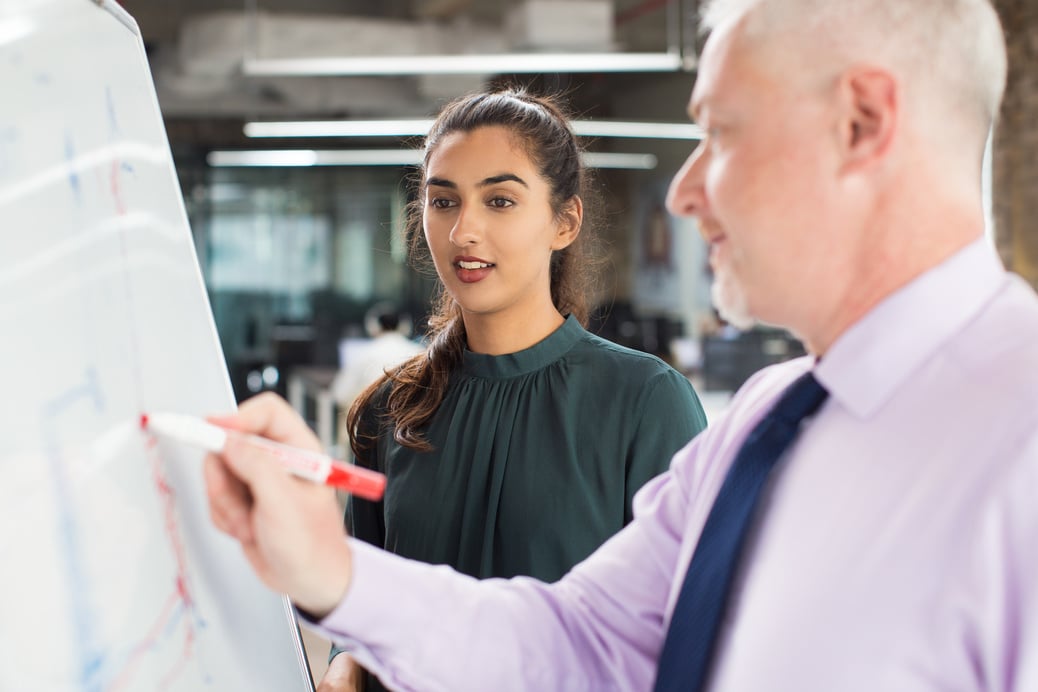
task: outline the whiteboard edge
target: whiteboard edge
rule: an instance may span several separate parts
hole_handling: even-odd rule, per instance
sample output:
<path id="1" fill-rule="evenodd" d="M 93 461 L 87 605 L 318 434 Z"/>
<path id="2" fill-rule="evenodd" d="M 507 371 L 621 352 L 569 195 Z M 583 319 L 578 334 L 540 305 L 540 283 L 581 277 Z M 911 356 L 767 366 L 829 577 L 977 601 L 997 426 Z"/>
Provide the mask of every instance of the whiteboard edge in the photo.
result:
<path id="1" fill-rule="evenodd" d="M 169 173 L 176 185 L 179 193 L 177 199 L 180 216 L 184 226 L 191 234 L 189 238 L 194 260 L 193 264 L 197 282 L 200 288 L 205 306 L 209 332 L 221 362 L 224 375 L 223 384 L 227 399 L 232 402 L 236 401 L 224 352 L 216 326 L 211 303 L 194 242 L 194 238 L 184 202 L 183 193 L 177 173 L 158 97 L 150 67 L 150 62 L 135 20 L 113 0 L 95 0 L 110 6 L 116 17 L 123 16 L 136 33 L 137 45 L 143 63 L 148 67 L 147 78 L 150 89 L 150 98 L 162 130 Z M 295 622 L 293 618 L 289 622 L 290 626 L 295 626 Z M 308 670 L 306 677 L 310 678 Z"/>
<path id="2" fill-rule="evenodd" d="M 298 620 L 296 616 L 295 609 L 287 595 L 282 595 L 282 600 L 286 616 L 291 625 L 291 634 L 295 647 L 297 657 L 300 667 L 305 673 L 304 678 L 308 687 L 308 692 L 315 692 L 315 685 L 311 671 L 308 654 L 305 647 L 300 630 Z"/>
<path id="3" fill-rule="evenodd" d="M 110 13 L 136 35 L 140 38 L 140 32 L 139 27 L 136 21 L 123 7 L 113 0 L 89 0 Z"/>
<path id="4" fill-rule="evenodd" d="M 138 47 L 143 55 L 145 64 L 149 67 L 149 82 L 151 86 L 151 96 L 155 110 L 159 114 L 166 143 L 167 159 L 174 179 L 179 190 L 179 181 L 161 114 L 161 109 L 150 72 L 150 64 L 144 49 L 139 27 L 135 19 L 114 0 L 89 0 L 111 14 L 117 20 L 129 29 L 137 38 Z M 285 617 L 294 646 L 297 661 L 302 679 L 305 684 L 307 692 L 316 692 L 307 654 L 293 606 L 287 596 L 282 595 L 281 598 Z M 234 401 L 234 395 L 215 324 L 211 306 L 196 253 L 195 262 L 196 276 L 202 286 L 208 315 L 209 329 L 216 342 L 217 350 L 220 354 L 225 374 L 225 388 L 230 399 Z M 179 209 L 186 228 L 191 229 L 183 201 L 183 191 L 180 190 Z"/>

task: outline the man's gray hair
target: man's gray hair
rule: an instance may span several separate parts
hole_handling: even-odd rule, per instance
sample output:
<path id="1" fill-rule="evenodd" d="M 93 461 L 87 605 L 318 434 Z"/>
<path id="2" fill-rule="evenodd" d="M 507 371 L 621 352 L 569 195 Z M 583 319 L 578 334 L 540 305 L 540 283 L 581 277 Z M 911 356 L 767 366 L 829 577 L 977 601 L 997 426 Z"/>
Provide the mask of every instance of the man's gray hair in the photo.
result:
<path id="1" fill-rule="evenodd" d="M 997 118 L 1006 81 L 1007 61 L 1004 37 L 997 13 L 988 0 L 708 0 L 703 8 L 703 26 L 706 31 L 746 18 L 747 35 L 810 34 L 811 42 L 825 49 L 828 66 L 838 70 L 855 63 L 876 64 L 892 71 L 911 84 L 909 91 L 942 94 L 956 110 L 962 108 L 979 116 L 986 130 Z"/>

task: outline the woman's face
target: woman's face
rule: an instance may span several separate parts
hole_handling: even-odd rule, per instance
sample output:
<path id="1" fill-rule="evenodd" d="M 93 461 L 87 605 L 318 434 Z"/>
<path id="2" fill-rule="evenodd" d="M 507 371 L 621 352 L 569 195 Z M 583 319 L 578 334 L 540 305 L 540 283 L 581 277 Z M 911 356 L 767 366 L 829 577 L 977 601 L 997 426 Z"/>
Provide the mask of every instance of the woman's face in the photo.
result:
<path id="1" fill-rule="evenodd" d="M 490 126 L 467 132 L 456 132 L 443 138 L 427 160 L 423 223 L 425 236 L 441 281 L 466 314 L 504 314 L 522 320 L 551 307 L 549 264 L 552 252 L 571 244 L 579 231 L 579 203 L 576 211 L 557 219 L 551 207 L 549 185 L 506 127 Z"/>

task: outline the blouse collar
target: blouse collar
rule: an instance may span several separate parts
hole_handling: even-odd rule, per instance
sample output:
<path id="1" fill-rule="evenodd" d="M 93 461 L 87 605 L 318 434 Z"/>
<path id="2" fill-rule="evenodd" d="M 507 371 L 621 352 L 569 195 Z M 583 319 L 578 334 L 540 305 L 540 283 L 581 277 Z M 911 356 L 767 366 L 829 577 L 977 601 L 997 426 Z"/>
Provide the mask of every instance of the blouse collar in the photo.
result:
<path id="1" fill-rule="evenodd" d="M 570 314 L 561 326 L 541 341 L 527 348 L 511 354 L 491 355 L 472 352 L 466 348 L 463 354 L 462 372 L 472 376 L 488 378 L 506 378 L 518 376 L 538 370 L 556 361 L 571 349 L 583 336 L 586 332 L 574 316 Z"/>

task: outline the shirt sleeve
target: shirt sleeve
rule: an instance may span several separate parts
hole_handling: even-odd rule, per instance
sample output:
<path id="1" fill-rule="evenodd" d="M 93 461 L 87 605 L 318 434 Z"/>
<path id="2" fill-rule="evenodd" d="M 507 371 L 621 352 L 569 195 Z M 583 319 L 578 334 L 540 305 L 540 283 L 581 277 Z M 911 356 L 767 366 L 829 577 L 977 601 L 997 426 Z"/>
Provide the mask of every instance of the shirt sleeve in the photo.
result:
<path id="1" fill-rule="evenodd" d="M 976 527 L 975 543 L 967 553 L 973 557 L 967 583 L 971 588 L 961 588 L 959 602 L 970 603 L 966 638 L 972 661 L 976 662 L 981 678 L 987 682 L 985 689 L 1001 692 L 1021 692 L 1038 689 L 1038 629 L 1034 625 L 1038 620 L 1038 551 L 1032 548 L 1038 544 L 1038 504 L 1034 500 L 1034 490 L 1038 485 L 1038 433 L 1032 433 L 1019 443 L 1020 456 L 987 504 Z"/>
<path id="2" fill-rule="evenodd" d="M 648 484 L 636 498 L 635 520 L 557 583 L 548 585 L 527 577 L 478 581 L 447 568 L 411 561 L 384 552 L 355 539 L 349 539 L 353 556 L 353 582 L 339 606 L 314 628 L 348 648 L 358 662 L 395 690 L 498 689 L 634 690 L 650 688 L 663 639 L 665 615 L 680 552 L 689 500 L 681 475 L 693 466 L 697 440 L 679 455 L 683 461 Z"/>
<path id="3" fill-rule="evenodd" d="M 626 460 L 625 497 L 625 523 L 629 523 L 633 516 L 633 497 L 649 480 L 667 470 L 675 453 L 702 431 L 707 425 L 705 413 L 691 383 L 680 373 L 669 367 L 647 380 L 639 400 L 633 409 L 641 413 Z"/>

